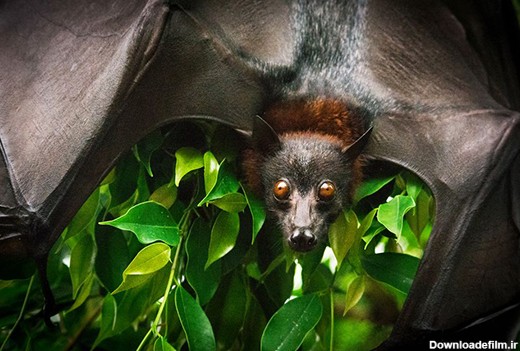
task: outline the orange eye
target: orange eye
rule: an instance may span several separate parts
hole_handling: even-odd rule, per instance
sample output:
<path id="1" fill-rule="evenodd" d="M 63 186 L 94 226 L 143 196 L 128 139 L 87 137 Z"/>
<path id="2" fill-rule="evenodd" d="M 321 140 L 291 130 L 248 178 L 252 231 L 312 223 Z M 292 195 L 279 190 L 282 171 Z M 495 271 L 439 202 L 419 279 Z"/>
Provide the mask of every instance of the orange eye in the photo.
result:
<path id="1" fill-rule="evenodd" d="M 329 181 L 324 181 L 319 187 L 318 192 L 318 196 L 320 200 L 325 201 L 329 201 L 333 199 L 335 194 L 335 187 L 333 183 Z"/>
<path id="2" fill-rule="evenodd" d="M 275 197 L 279 200 L 285 200 L 289 197 L 290 193 L 290 188 L 288 182 L 284 180 L 280 180 L 275 183 L 275 184 L 273 188 L 273 193 Z"/>

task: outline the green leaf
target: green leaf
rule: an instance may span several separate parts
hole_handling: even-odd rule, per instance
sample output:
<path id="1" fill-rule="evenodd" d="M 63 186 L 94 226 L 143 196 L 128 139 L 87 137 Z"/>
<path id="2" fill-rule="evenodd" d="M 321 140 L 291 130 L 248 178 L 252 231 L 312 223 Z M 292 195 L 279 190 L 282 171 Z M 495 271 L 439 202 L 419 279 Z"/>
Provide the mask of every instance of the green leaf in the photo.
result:
<path id="1" fill-rule="evenodd" d="M 422 182 L 417 176 L 410 172 L 406 172 L 403 174 L 403 178 L 405 182 L 406 186 L 406 190 L 407 194 L 413 198 L 416 201 L 417 197 L 421 191 L 423 186 Z"/>
<path id="2" fill-rule="evenodd" d="M 377 212 L 377 208 L 375 208 L 369 212 L 362 220 L 358 229 L 358 232 L 361 237 L 365 235 L 368 230 L 372 225 L 374 216 Z"/>
<path id="3" fill-rule="evenodd" d="M 120 216 L 127 212 L 129 209 L 137 203 L 143 202 L 149 199 L 150 195 L 146 177 L 146 172 L 144 167 L 140 166 L 137 171 L 137 177 L 133 179 L 135 183 L 126 184 L 126 186 L 134 185 L 135 187 L 131 196 L 124 201 L 116 201 L 116 199 L 121 197 L 120 195 L 116 197 L 114 195 L 118 193 L 121 189 L 116 185 L 120 184 L 123 185 L 119 180 L 110 185 L 112 199 L 114 203 L 119 205 L 109 207 L 109 212 L 114 216 Z M 118 173 L 118 178 L 132 178 L 133 174 Z M 112 186 L 116 189 L 112 193 Z"/>
<path id="4" fill-rule="evenodd" d="M 120 285 L 122 278 L 122 274 L 129 263 L 131 259 L 126 241 L 123 232 L 114 229 L 109 226 L 97 228 L 95 236 L 97 250 L 95 266 L 96 275 L 103 286 L 109 291 L 113 291 Z"/>
<path id="5" fill-rule="evenodd" d="M 130 263 L 123 273 L 123 283 L 111 294 L 115 294 L 142 284 L 152 277 L 154 273 L 158 271 L 168 263 L 170 259 L 171 250 L 168 245 L 161 243 L 154 243 L 143 248 Z"/>
<path id="6" fill-rule="evenodd" d="M 154 348 L 153 351 L 175 351 L 175 348 L 167 342 L 166 338 L 162 337 L 164 336 L 159 336 L 156 340 L 154 344 Z"/>
<path id="7" fill-rule="evenodd" d="M 409 223 L 405 221 L 403 225 L 403 229 L 401 235 L 397 241 L 399 245 L 403 250 L 401 251 L 409 255 L 420 257 L 422 252 L 418 242 L 417 238 L 410 227 Z"/>
<path id="8" fill-rule="evenodd" d="M 142 163 L 150 177 L 153 177 L 153 174 L 150 163 L 153 153 L 160 148 L 164 140 L 164 139 L 160 131 L 154 131 L 149 135 L 141 142 L 137 145 L 135 145 L 132 149 L 137 160 Z"/>
<path id="9" fill-rule="evenodd" d="M 219 165 L 217 160 L 213 154 L 208 150 L 204 155 L 203 159 L 204 167 L 204 174 L 205 194 L 209 194 L 217 182 L 219 171 Z"/>
<path id="10" fill-rule="evenodd" d="M 200 206 L 213 200 L 219 199 L 226 195 L 233 193 L 236 193 L 239 188 L 239 183 L 229 163 L 223 161 L 219 166 L 217 177 L 217 180 L 214 185 L 209 192 L 207 192 L 203 200 L 197 205 Z"/>
<path id="11" fill-rule="evenodd" d="M 246 200 L 243 194 L 239 193 L 229 193 L 218 199 L 210 201 L 210 203 L 227 212 L 239 212 L 243 211 L 247 204 Z"/>
<path id="12" fill-rule="evenodd" d="M 355 197 L 355 203 L 362 199 L 377 192 L 378 191 L 395 178 L 395 176 L 391 176 L 389 177 L 381 177 L 383 178 L 372 177 L 365 180 L 359 187 L 356 192 Z"/>
<path id="13" fill-rule="evenodd" d="M 194 148 L 188 147 L 184 147 L 177 150 L 175 154 L 176 159 L 175 170 L 175 185 L 178 187 L 183 177 L 190 172 L 194 170 L 202 168 L 204 165 L 204 158 L 201 152 Z"/>
<path id="14" fill-rule="evenodd" d="M 167 209 L 163 206 L 153 201 L 148 202 L 140 203 L 129 209 L 127 213 L 122 216 L 110 221 L 101 222 L 100 224 L 112 226 L 122 230 L 132 231 L 141 243 L 146 244 L 160 240 L 172 246 L 179 244 L 179 232 L 177 224 L 171 216 Z"/>
<path id="15" fill-rule="evenodd" d="M 191 286 L 196 292 L 198 300 L 201 305 L 205 305 L 214 295 L 219 285 L 221 270 L 220 260 L 205 269 L 205 263 L 207 262 L 211 229 L 203 220 L 199 218 L 193 223 L 185 246 L 188 257 L 185 274 L 188 281 Z"/>
<path id="16" fill-rule="evenodd" d="M 231 251 L 235 245 L 240 228 L 239 215 L 236 213 L 220 212 L 215 221 L 212 228 L 209 248 L 208 253 L 208 259 L 205 265 L 206 269 L 214 262 L 221 258 Z"/>
<path id="17" fill-rule="evenodd" d="M 399 238 L 401 234 L 403 227 L 403 218 L 406 213 L 415 206 L 415 202 L 412 198 L 408 196 L 398 195 L 388 202 L 380 205 L 378 210 L 377 217 L 378 221 L 386 227 L 389 231 L 393 233 Z"/>
<path id="18" fill-rule="evenodd" d="M 150 196 L 149 200 L 156 202 L 162 205 L 168 209 L 173 205 L 176 200 L 177 196 L 177 188 L 173 185 L 165 184 L 154 191 Z"/>
<path id="19" fill-rule="evenodd" d="M 363 256 L 361 260 L 363 267 L 367 273 L 375 279 L 390 285 L 402 292 L 407 294 L 411 286 L 419 265 L 419 259 L 410 255 L 395 253 L 380 253 L 382 254 L 369 255 Z"/>
<path id="20" fill-rule="evenodd" d="M 261 351 L 270 351 L 274 350 L 281 351 L 295 351 L 302 343 L 306 334 L 314 328 L 321 318 L 322 312 L 322 305 L 319 296 L 315 294 L 300 297 L 289 301 L 278 310 L 269 321 L 262 336 L 261 347 Z"/>
<path id="21" fill-rule="evenodd" d="M 207 317 L 201 307 L 190 294 L 181 287 L 177 287 L 175 294 L 175 305 L 183 330 L 184 330 L 190 351 L 210 351 L 216 349 L 216 343 L 212 327 Z"/>
<path id="22" fill-rule="evenodd" d="M 385 227 L 381 224 L 379 222 L 375 221 L 376 222 L 372 222 L 372 224 L 368 230 L 366 232 L 362 238 L 362 239 L 365 243 L 364 247 L 365 251 L 366 249 L 374 238 L 380 233 L 385 230 Z"/>
<path id="23" fill-rule="evenodd" d="M 112 299 L 105 298 L 103 305 L 101 324 L 101 329 L 96 341 L 96 346 L 103 340 L 119 334 L 133 325 L 136 320 L 141 317 L 150 312 L 150 308 L 164 295 L 165 288 L 170 274 L 171 268 L 167 265 L 157 272 L 153 273 L 150 278 L 143 284 L 132 289 L 123 292 L 115 296 L 110 295 Z"/>
<path id="24" fill-rule="evenodd" d="M 251 243 L 255 243 L 254 242 L 265 221 L 266 217 L 266 213 L 264 207 L 263 202 L 259 199 L 253 194 L 247 191 L 243 188 L 244 193 L 252 218 L 252 238 Z"/>
<path id="25" fill-rule="evenodd" d="M 416 206 L 413 210 L 408 212 L 405 217 L 406 221 L 409 223 L 412 230 L 417 237 L 419 236 L 427 224 L 430 220 L 430 202 L 432 197 L 425 190 L 421 190 L 415 199 Z"/>
<path id="26" fill-rule="evenodd" d="M 91 271 L 90 272 L 82 284 L 75 298 L 74 304 L 72 305 L 68 311 L 69 312 L 81 306 L 87 299 L 90 295 L 92 288 L 94 280 L 94 273 L 95 272 Z"/>
<path id="27" fill-rule="evenodd" d="M 347 212 L 342 212 L 334 223 L 331 224 L 329 231 L 329 239 L 330 245 L 338 262 L 339 266 L 341 263 L 345 257 L 348 251 L 353 245 L 358 225 L 357 215 L 351 210 Z"/>
<path id="28" fill-rule="evenodd" d="M 347 291 L 345 304 L 345 308 L 343 314 L 344 315 L 353 307 L 357 304 L 363 295 L 365 290 L 365 279 L 364 275 L 360 275 L 355 278 L 349 285 Z"/>
<path id="29" fill-rule="evenodd" d="M 65 239 L 66 240 L 73 236 L 85 230 L 93 234 L 96 220 L 100 207 L 99 205 L 100 195 L 99 187 L 91 194 L 87 200 L 76 214 L 70 223 L 67 228 L 68 229 L 66 234 Z"/>
<path id="30" fill-rule="evenodd" d="M 87 234 L 81 237 L 81 238 L 74 247 L 71 252 L 70 265 L 70 273 L 73 289 L 73 298 L 76 299 L 79 289 L 84 282 L 93 271 L 95 256 L 95 245 L 91 235 Z"/>
<path id="31" fill-rule="evenodd" d="M 240 271 L 237 270 L 225 277 L 218 290 L 216 295 L 206 309 L 206 313 L 212 324 L 217 343 L 222 350 L 229 350 L 233 349 L 232 345 L 235 343 L 237 338 L 242 331 L 248 302 L 248 295 L 249 289 L 244 286 L 244 281 Z"/>
<path id="32" fill-rule="evenodd" d="M 309 293 L 308 285 L 312 277 L 316 270 L 319 266 L 322 260 L 325 249 L 325 245 L 320 245 L 320 246 L 308 253 L 298 258 L 298 262 L 301 266 L 302 270 L 302 288 L 305 293 Z"/>
<path id="33" fill-rule="evenodd" d="M 117 311 L 117 304 L 114 296 L 109 294 L 104 297 L 101 313 L 100 326 L 100 330 L 98 335 L 95 341 L 93 347 L 97 346 L 100 342 L 114 334 L 113 333 L 116 325 Z"/>

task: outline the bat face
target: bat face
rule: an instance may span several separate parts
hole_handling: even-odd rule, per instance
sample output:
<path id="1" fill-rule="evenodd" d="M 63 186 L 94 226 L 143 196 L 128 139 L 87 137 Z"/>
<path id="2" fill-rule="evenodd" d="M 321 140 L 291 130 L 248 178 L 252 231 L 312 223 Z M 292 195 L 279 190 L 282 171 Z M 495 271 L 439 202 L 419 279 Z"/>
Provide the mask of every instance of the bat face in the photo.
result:
<path id="1" fill-rule="evenodd" d="M 310 131 L 287 132 L 279 136 L 263 118 L 257 117 L 254 121 L 252 138 L 253 146 L 245 156 L 242 165 L 246 180 L 250 187 L 263 197 L 267 211 L 277 223 L 283 234 L 283 240 L 295 251 L 304 252 L 312 250 L 321 241 L 326 240 L 330 224 L 335 220 L 344 208 L 350 205 L 353 192 L 361 178 L 361 164 L 358 157 L 369 139 L 371 127 L 348 147 L 337 137 L 322 133 Z"/>
<path id="2" fill-rule="evenodd" d="M 322 137 L 304 134 L 299 134 L 282 138 L 278 150 L 273 154 L 265 159 L 261 172 L 265 201 L 267 210 L 276 220 L 283 234 L 283 238 L 293 250 L 301 252 L 311 251 L 321 241 L 326 239 L 330 224 L 337 218 L 343 207 L 350 205 L 350 196 L 352 185 L 351 162 L 339 145 L 329 141 Z"/>

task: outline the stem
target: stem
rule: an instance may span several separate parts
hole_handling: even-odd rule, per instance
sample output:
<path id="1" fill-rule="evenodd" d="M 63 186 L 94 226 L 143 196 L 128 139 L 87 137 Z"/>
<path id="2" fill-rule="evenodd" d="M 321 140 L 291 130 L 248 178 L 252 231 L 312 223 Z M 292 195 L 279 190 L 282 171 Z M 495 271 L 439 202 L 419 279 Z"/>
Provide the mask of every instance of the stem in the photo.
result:
<path id="1" fill-rule="evenodd" d="M 180 239 L 178 245 L 177 245 L 175 254 L 168 280 L 163 297 L 163 300 L 160 305 L 156 317 L 147 333 L 143 338 L 136 351 L 142 350 L 147 340 L 153 332 L 155 335 L 160 334 L 156 331 L 159 324 L 171 290 L 174 283 L 178 287 L 180 284 L 176 277 L 176 273 L 180 256 L 183 241 L 189 221 L 189 215 L 191 211 L 187 210 L 183 215 L 179 222 L 180 232 Z"/>
<path id="2" fill-rule="evenodd" d="M 152 329 L 157 333 L 157 326 L 158 326 L 169 294 L 173 285 L 174 280 L 177 286 L 179 286 L 179 283 L 176 278 L 175 275 L 179 255 L 183 236 L 181 236 L 180 241 L 177 247 L 173 264 L 170 273 L 163 300 L 160 306 L 156 317 L 152 325 Z"/>
<path id="3" fill-rule="evenodd" d="M 330 315 L 331 321 L 330 328 L 331 332 L 330 337 L 330 343 L 329 350 L 333 351 L 334 339 L 334 302 L 333 289 L 330 289 Z"/>
<path id="4" fill-rule="evenodd" d="M 143 347 L 146 341 L 152 332 L 152 328 L 150 328 L 147 333 L 144 337 L 136 350 L 136 351 L 140 351 Z"/>
<path id="5" fill-rule="evenodd" d="M 33 275 L 30 280 L 24 300 L 18 317 L 13 326 L 9 331 L 8 334 L 0 347 L 0 351 L 4 350 L 5 345 L 6 346 L 7 342 L 15 329 L 18 325 L 23 317 L 28 300 L 34 279 L 35 275 Z"/>

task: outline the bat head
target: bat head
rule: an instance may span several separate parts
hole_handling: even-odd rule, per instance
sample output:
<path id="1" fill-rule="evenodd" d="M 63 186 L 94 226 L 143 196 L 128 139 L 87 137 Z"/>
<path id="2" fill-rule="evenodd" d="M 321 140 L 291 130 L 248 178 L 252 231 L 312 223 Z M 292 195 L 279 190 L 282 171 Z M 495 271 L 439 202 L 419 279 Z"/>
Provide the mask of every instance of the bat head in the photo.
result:
<path id="1" fill-rule="evenodd" d="M 357 179 L 355 165 L 357 159 L 368 139 L 369 131 L 347 148 L 343 147 L 341 141 L 331 136 L 308 132 L 296 132 L 278 136 L 268 124 L 258 117 L 254 124 L 253 137 L 255 147 L 263 153 L 264 160 L 259 171 L 267 210 L 277 221 L 286 242 L 293 250 L 301 252 L 310 251 L 322 240 L 326 240 L 329 226 L 338 217 L 343 207 L 351 205 L 351 195 Z"/>

